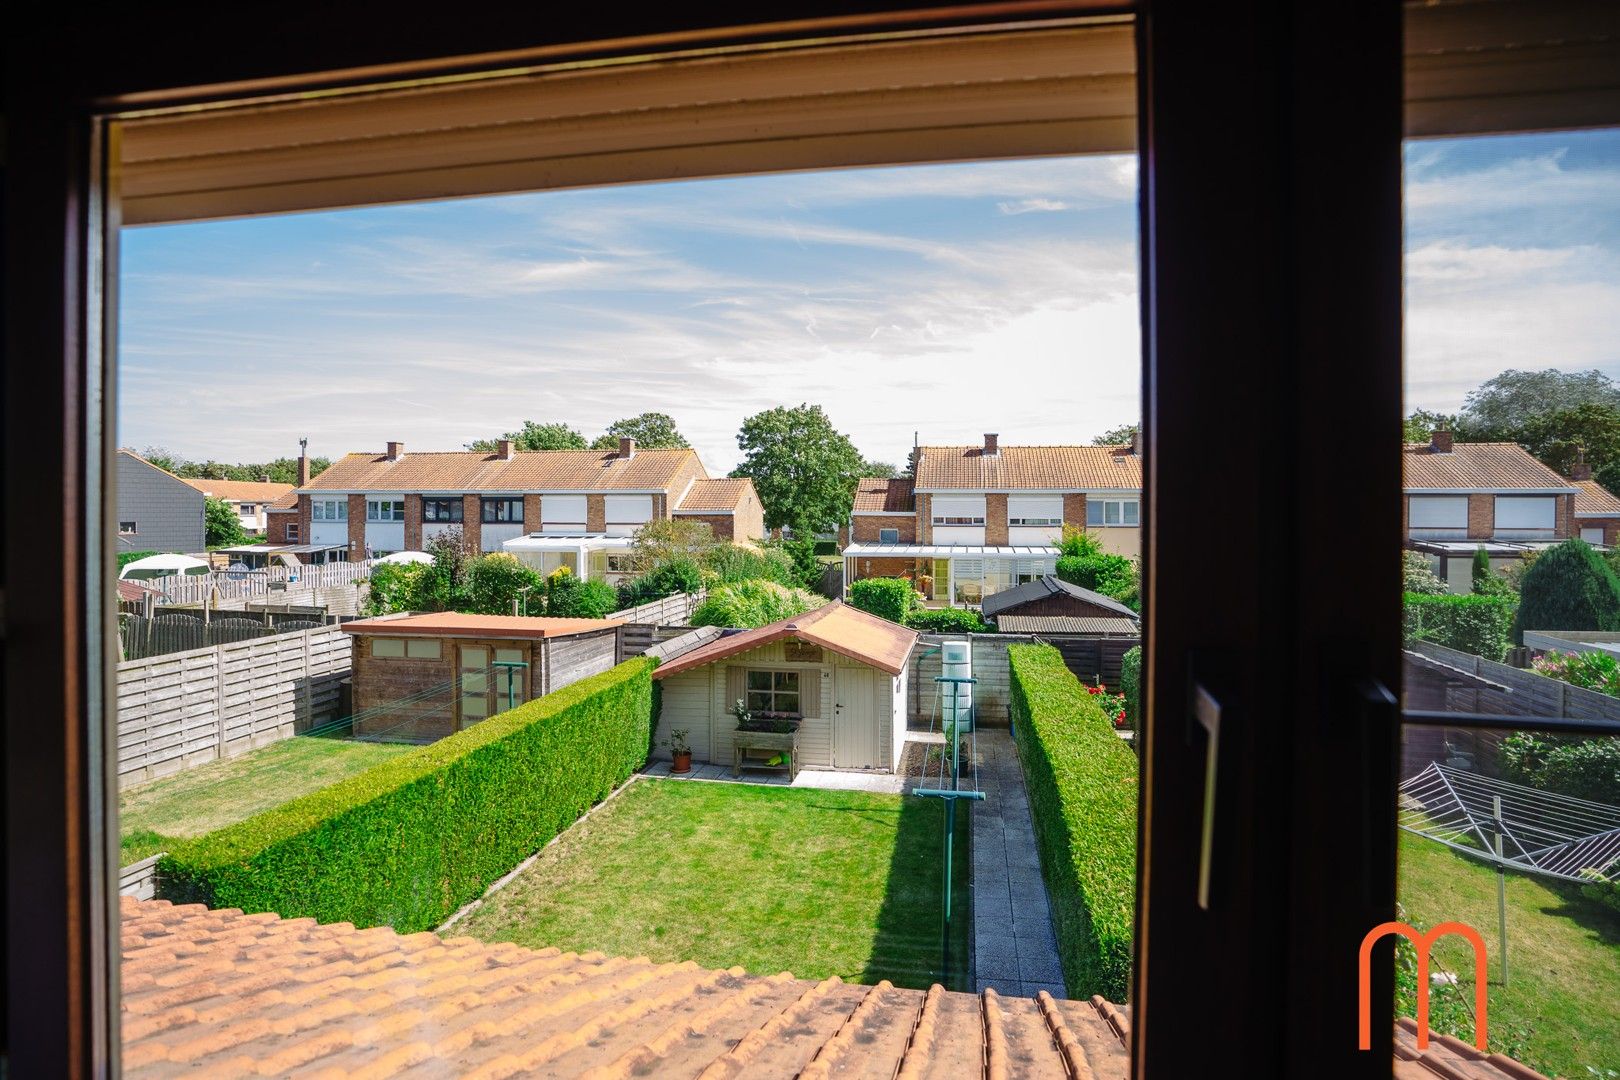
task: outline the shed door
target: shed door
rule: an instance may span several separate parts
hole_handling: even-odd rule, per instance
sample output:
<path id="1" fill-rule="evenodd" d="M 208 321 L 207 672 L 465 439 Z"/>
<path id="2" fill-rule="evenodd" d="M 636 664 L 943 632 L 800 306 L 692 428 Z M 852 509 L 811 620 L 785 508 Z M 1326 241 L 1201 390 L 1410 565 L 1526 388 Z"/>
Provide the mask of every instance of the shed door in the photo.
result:
<path id="1" fill-rule="evenodd" d="M 491 671 L 489 649 L 482 646 L 459 646 L 458 651 L 457 682 L 458 721 L 456 726 L 458 730 L 465 728 L 486 718 L 491 714 L 489 703 L 491 685 L 489 676 Z"/>
<path id="2" fill-rule="evenodd" d="M 879 720 L 876 704 L 876 682 L 873 671 L 867 668 L 841 667 L 836 670 L 833 742 L 833 762 L 835 768 L 850 769 L 883 768 L 886 764 L 880 743 Z"/>

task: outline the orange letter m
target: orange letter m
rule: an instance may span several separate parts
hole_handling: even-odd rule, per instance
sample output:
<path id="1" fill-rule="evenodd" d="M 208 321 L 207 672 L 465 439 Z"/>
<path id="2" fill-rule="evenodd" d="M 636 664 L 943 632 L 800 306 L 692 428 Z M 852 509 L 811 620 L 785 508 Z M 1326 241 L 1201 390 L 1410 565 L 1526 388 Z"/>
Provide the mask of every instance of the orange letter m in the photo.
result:
<path id="1" fill-rule="evenodd" d="M 1370 956 L 1374 943 L 1388 934 L 1401 934 L 1411 941 L 1417 951 L 1416 998 L 1417 1049 L 1427 1050 L 1429 1039 L 1430 949 L 1439 938 L 1452 933 L 1460 934 L 1473 946 L 1475 960 L 1475 1011 L 1476 1015 L 1475 1046 L 1483 1052 L 1487 1046 L 1487 963 L 1486 950 L 1482 937 L 1471 927 L 1461 922 L 1447 922 L 1436 925 L 1425 936 L 1408 924 L 1392 920 L 1374 927 L 1362 940 L 1359 957 L 1359 1048 L 1367 1051 L 1371 1046 L 1370 1013 Z"/>

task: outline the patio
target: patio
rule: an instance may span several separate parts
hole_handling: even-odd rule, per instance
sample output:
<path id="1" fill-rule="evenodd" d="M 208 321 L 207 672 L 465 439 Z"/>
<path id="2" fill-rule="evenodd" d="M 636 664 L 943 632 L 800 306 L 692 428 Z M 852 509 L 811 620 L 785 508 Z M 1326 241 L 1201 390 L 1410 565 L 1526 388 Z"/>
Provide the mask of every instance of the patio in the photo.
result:
<path id="1" fill-rule="evenodd" d="M 730 766 L 711 763 L 695 763 L 687 773 L 672 774 L 670 761 L 649 761 L 639 775 L 652 778 L 808 789 L 852 791 L 899 794 L 904 790 L 905 780 L 899 775 L 877 772 L 803 768 L 791 782 L 786 773 L 745 772 L 741 777 L 734 777 Z"/>

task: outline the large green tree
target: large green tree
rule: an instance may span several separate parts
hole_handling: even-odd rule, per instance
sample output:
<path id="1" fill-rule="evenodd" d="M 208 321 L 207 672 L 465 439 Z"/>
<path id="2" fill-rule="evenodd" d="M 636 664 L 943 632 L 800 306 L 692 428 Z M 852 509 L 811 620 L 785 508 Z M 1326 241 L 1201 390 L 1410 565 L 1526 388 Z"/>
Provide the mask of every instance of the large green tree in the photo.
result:
<path id="1" fill-rule="evenodd" d="M 1620 408 L 1620 387 L 1600 371 L 1568 372 L 1550 368 L 1535 372 L 1510 369 L 1487 381 L 1467 396 L 1460 420 L 1467 424 L 1493 431 L 1508 432 L 1522 430 L 1535 418 L 1589 404 Z"/>
<path id="2" fill-rule="evenodd" d="M 266 479 L 276 483 L 296 484 L 298 480 L 298 463 L 296 458 L 284 457 L 261 463 L 228 464 L 210 460 L 201 462 L 191 461 L 176 453 L 161 447 L 147 447 L 139 453 L 147 461 L 180 477 L 254 482 Z M 331 465 L 329 457 L 310 458 L 311 477 L 318 475 Z"/>
<path id="3" fill-rule="evenodd" d="M 210 548 L 243 544 L 247 542 L 247 537 L 241 525 L 239 516 L 233 506 L 221 499 L 205 498 L 205 543 Z"/>
<path id="4" fill-rule="evenodd" d="M 899 477 L 902 473 L 897 466 L 892 463 L 866 459 L 861 464 L 861 476 L 865 478 L 882 478 L 886 479 Z"/>
<path id="5" fill-rule="evenodd" d="M 767 528 L 789 527 L 801 536 L 835 528 L 847 518 L 852 506 L 854 489 L 861 475 L 863 459 L 847 435 L 838 432 L 820 406 L 803 404 L 797 407 L 775 407 L 745 419 L 737 439 L 744 458 L 731 476 L 752 478 L 763 505 Z"/>
<path id="6" fill-rule="evenodd" d="M 1520 586 L 1520 601 L 1513 628 L 1513 641 L 1522 644 L 1525 630 L 1604 631 L 1620 630 L 1620 578 L 1589 545 L 1578 539 L 1570 539 L 1543 552 L 1524 574 Z"/>
<path id="7" fill-rule="evenodd" d="M 1620 409 L 1607 405 L 1587 403 L 1531 418 L 1519 431 L 1517 441 L 1546 465 L 1566 475 L 1581 456 L 1597 470 L 1620 460 Z"/>
<path id="8" fill-rule="evenodd" d="M 691 444 L 679 431 L 672 417 L 662 412 L 645 412 L 636 416 L 618 420 L 609 425 L 604 433 L 591 443 L 591 449 L 616 449 L 620 438 L 626 437 L 633 438 L 639 448 L 654 449 L 688 448 Z"/>
<path id="9" fill-rule="evenodd" d="M 1132 443 L 1140 431 L 1140 423 L 1132 422 L 1108 430 L 1092 438 L 1092 446 L 1124 445 Z"/>
<path id="10" fill-rule="evenodd" d="M 583 434 L 562 422 L 544 424 L 529 420 L 519 430 L 506 433 L 499 438 L 512 440 L 514 450 L 522 452 L 552 450 L 586 450 L 588 446 Z M 477 440 L 467 445 L 467 449 L 488 453 L 496 451 L 499 439 L 491 438 Z"/>

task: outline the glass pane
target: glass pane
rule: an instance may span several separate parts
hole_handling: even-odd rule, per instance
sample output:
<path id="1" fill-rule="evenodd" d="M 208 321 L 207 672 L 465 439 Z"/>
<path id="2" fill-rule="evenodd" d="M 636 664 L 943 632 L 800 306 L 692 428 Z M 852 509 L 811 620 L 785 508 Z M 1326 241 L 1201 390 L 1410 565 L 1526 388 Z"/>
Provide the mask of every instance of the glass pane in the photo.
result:
<path id="1" fill-rule="evenodd" d="M 799 686 L 799 671 L 780 671 L 774 673 L 775 688 L 779 691 L 785 690 L 796 691 Z"/>
<path id="2" fill-rule="evenodd" d="M 760 713 L 770 711 L 772 707 L 772 694 L 768 691 L 757 691 L 751 690 L 746 693 L 746 708 L 751 713 Z"/>
<path id="3" fill-rule="evenodd" d="M 459 650 L 460 656 L 460 667 L 465 668 L 483 668 L 488 666 L 489 660 L 489 653 L 486 647 L 461 646 Z"/>
<path id="4" fill-rule="evenodd" d="M 1121 503 L 1114 501 L 1109 501 L 1104 504 L 1105 510 L 1105 525 L 1116 525 L 1120 523 L 1121 513 Z"/>
<path id="5" fill-rule="evenodd" d="M 1124 524 L 1133 526 L 1139 524 L 1139 503 L 1135 502 L 1126 502 L 1123 508 L 1123 516 Z"/>
<path id="6" fill-rule="evenodd" d="M 372 637 L 372 653 L 373 657 L 387 658 L 402 657 L 406 655 L 404 639 Z"/>
<path id="7" fill-rule="evenodd" d="M 413 658 L 432 659 L 436 660 L 442 658 L 442 643 L 440 639 L 414 638 L 406 640 L 406 656 Z"/>
<path id="8" fill-rule="evenodd" d="M 800 714 L 800 695 L 796 692 L 776 694 L 773 707 L 775 712 L 794 714 Z"/>
<path id="9" fill-rule="evenodd" d="M 746 685 L 748 689 L 757 689 L 770 690 L 773 684 L 772 679 L 772 672 L 761 670 L 751 670 L 746 673 Z"/>
<path id="10" fill-rule="evenodd" d="M 1088 500 L 1087 505 L 1087 524 L 1091 526 L 1100 526 L 1104 524 L 1103 505 L 1100 501 Z"/>

